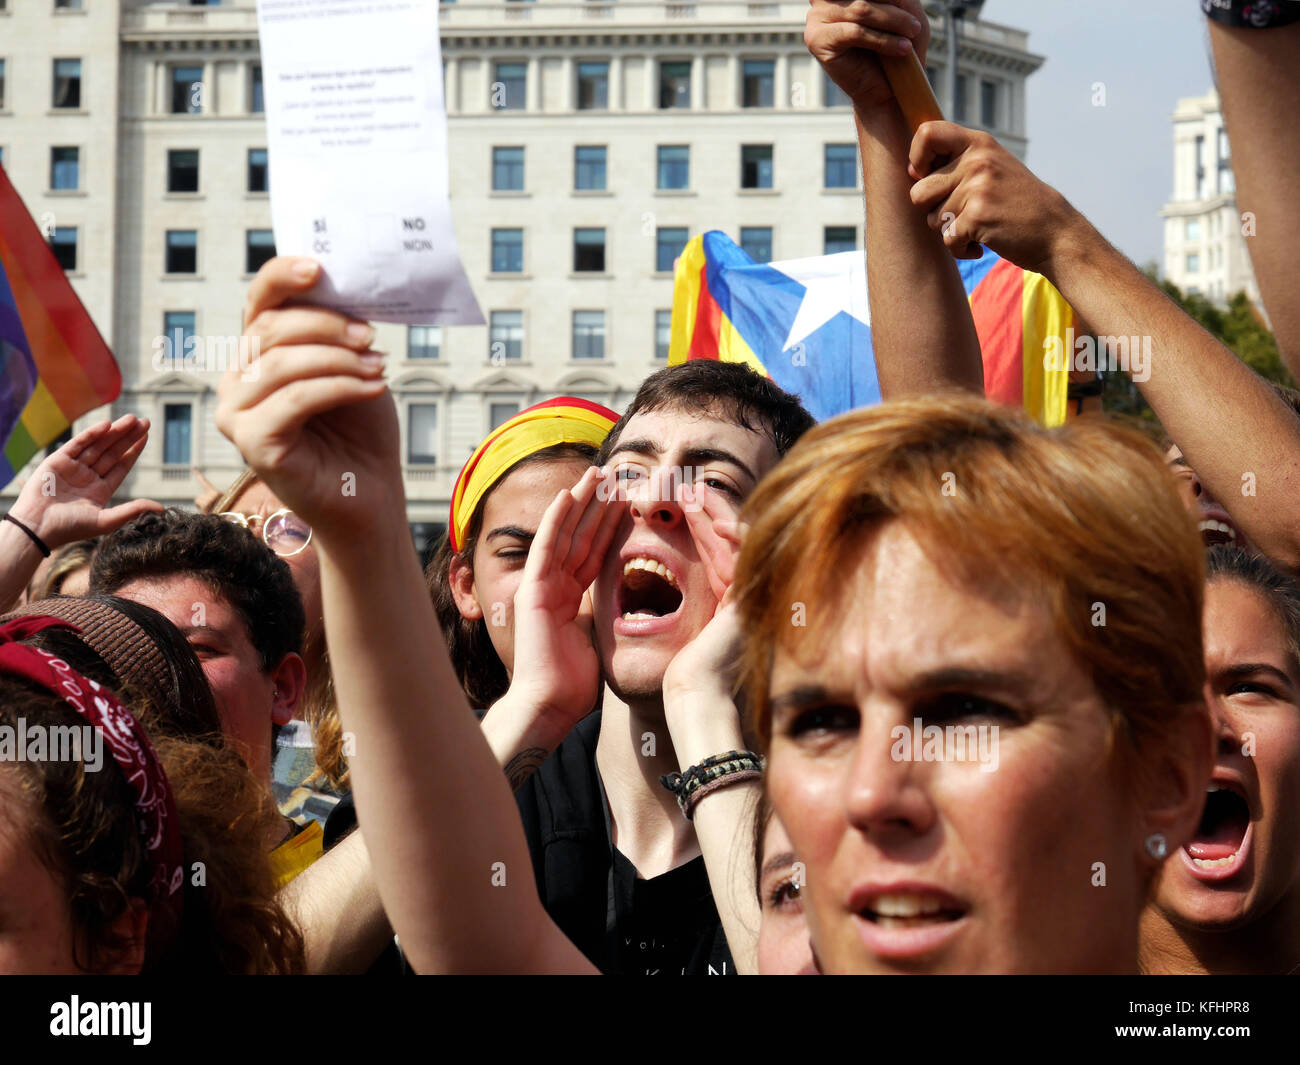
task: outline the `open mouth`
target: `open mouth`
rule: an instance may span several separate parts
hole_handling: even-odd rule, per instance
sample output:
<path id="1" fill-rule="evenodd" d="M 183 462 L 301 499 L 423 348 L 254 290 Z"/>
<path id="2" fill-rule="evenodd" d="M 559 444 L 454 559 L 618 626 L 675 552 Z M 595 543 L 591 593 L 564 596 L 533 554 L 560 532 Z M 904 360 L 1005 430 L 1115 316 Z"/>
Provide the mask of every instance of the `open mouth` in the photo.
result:
<path id="1" fill-rule="evenodd" d="M 1229 782 L 1214 782 L 1209 787 L 1200 823 L 1193 838 L 1183 849 L 1194 868 L 1207 872 L 1232 870 L 1240 863 L 1250 826 L 1250 810 L 1245 798 Z"/>
<path id="2" fill-rule="evenodd" d="M 941 900 L 931 895 L 890 894 L 877 896 L 860 914 L 867 920 L 885 929 L 910 929 L 942 924 L 958 920 L 964 915 L 964 911 L 948 906 Z"/>
<path id="3" fill-rule="evenodd" d="M 643 556 L 637 556 L 627 560 L 624 564 L 619 597 L 619 616 L 626 621 L 644 621 L 666 617 L 675 613 L 681 608 L 683 597 L 675 576 L 662 562 Z"/>
<path id="4" fill-rule="evenodd" d="M 1207 518 L 1197 523 L 1205 546 L 1210 547 L 1221 544 L 1235 545 L 1238 541 L 1238 534 L 1234 526 L 1226 522 L 1211 518 Z"/>

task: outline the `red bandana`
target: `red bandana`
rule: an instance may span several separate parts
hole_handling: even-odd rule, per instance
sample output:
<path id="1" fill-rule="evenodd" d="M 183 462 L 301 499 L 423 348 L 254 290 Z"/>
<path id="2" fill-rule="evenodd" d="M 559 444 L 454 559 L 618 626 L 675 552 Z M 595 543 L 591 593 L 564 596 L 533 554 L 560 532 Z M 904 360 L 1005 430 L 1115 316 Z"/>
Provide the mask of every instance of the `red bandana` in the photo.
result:
<path id="1" fill-rule="evenodd" d="M 40 684 L 58 696 L 96 729 L 135 795 L 135 814 L 151 868 L 151 902 L 147 938 L 147 955 L 152 961 L 162 957 L 179 931 L 183 894 L 183 848 L 175 802 L 162 766 L 141 725 L 112 692 L 73 670 L 66 662 L 45 651 L 20 642 L 45 629 L 57 626 L 79 632 L 74 625 L 50 616 L 31 616 L 0 624 L 0 673 L 23 676 Z"/>

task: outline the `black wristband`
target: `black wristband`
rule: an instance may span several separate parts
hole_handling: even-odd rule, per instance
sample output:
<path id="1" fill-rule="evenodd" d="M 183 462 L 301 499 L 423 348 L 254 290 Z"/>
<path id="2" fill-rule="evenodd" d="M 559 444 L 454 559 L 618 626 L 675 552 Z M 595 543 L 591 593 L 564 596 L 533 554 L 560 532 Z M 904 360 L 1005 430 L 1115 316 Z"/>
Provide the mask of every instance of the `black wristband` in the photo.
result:
<path id="1" fill-rule="evenodd" d="M 2 519 L 10 522 L 22 530 L 31 540 L 41 552 L 44 557 L 48 558 L 51 553 L 50 549 L 36 533 L 22 522 L 15 518 L 10 514 L 5 514 Z"/>
<path id="2" fill-rule="evenodd" d="M 1210 20 L 1235 28 L 1256 29 L 1266 29 L 1284 26 L 1296 22 L 1300 17 L 1300 5 L 1292 0 L 1201 0 L 1202 10 Z"/>

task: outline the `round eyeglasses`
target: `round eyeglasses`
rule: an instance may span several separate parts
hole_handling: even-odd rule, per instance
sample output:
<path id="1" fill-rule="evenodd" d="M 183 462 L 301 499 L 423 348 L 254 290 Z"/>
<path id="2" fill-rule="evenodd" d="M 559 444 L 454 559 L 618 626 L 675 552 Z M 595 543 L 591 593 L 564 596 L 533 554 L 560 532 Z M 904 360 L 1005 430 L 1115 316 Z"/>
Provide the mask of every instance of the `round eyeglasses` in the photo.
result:
<path id="1" fill-rule="evenodd" d="M 264 518 L 260 515 L 247 515 L 237 512 L 223 512 L 219 516 L 231 522 L 242 526 L 255 535 L 259 533 L 254 523 L 260 523 L 260 534 L 268 548 L 279 557 L 290 557 L 303 551 L 310 542 L 312 534 L 311 527 L 287 507 Z"/>

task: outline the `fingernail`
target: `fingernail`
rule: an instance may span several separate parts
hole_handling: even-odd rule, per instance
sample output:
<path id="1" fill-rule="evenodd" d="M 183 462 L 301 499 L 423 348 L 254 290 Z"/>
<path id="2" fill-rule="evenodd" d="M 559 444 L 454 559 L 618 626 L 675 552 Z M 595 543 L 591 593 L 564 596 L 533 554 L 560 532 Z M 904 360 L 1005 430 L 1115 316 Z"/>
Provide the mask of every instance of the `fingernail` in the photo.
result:
<path id="1" fill-rule="evenodd" d="M 912 34 L 915 35 L 920 33 L 922 28 L 921 22 L 914 17 L 909 16 L 909 24 Z"/>
<path id="2" fill-rule="evenodd" d="M 352 323 L 347 328 L 346 333 L 349 340 L 358 345 L 369 345 L 374 338 L 375 332 L 372 326 L 364 323 Z"/>
<path id="3" fill-rule="evenodd" d="M 912 46 L 910 39 L 906 37 L 903 37 L 899 39 L 897 50 L 900 54 L 905 54 L 911 50 Z"/>
<path id="4" fill-rule="evenodd" d="M 293 268 L 295 275 L 304 280 L 314 277 L 319 266 L 315 260 L 308 258 L 301 258 L 296 261 Z"/>

